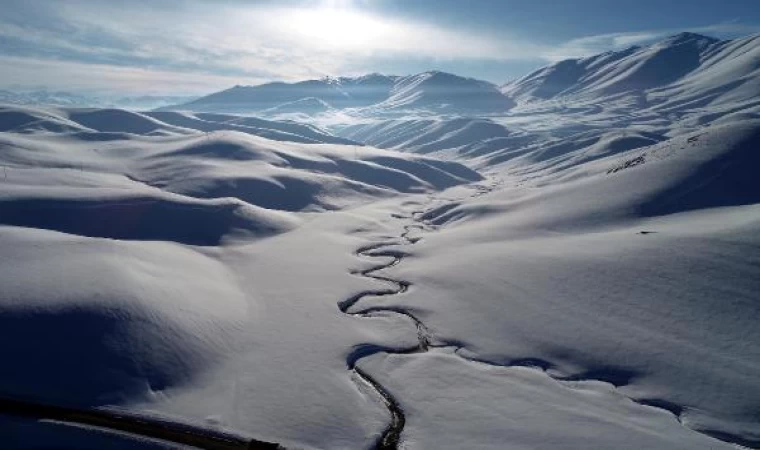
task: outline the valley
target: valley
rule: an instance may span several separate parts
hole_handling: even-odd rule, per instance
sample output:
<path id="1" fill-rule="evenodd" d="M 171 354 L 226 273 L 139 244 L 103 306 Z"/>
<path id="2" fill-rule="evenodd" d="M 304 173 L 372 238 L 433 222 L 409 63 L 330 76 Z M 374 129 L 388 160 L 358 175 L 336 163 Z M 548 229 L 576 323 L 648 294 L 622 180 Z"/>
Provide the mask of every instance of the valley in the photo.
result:
<path id="1" fill-rule="evenodd" d="M 0 106 L 0 334 L 0 357 L 8 362 L 0 377 L 0 434 L 9 448 L 37 449 L 58 441 L 79 449 L 138 448 L 435 449 L 723 449 L 760 447 L 760 325 L 760 178 L 760 36 L 723 40 L 683 32 L 652 44 L 551 64 L 502 86 L 438 71 L 405 76 L 372 75 L 233 87 L 186 103 L 149 110 L 8 104 Z"/>

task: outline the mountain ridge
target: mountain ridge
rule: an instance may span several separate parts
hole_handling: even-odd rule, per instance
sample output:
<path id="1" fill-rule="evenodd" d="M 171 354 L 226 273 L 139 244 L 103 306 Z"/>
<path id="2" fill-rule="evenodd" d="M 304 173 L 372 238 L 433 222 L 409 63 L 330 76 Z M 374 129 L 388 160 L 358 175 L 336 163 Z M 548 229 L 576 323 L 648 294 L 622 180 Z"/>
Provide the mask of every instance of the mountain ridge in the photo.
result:
<path id="1" fill-rule="evenodd" d="M 238 86 L 202 97 L 192 102 L 174 106 L 161 108 L 161 110 L 184 109 L 195 111 L 237 113 L 288 110 L 292 110 L 292 106 L 301 103 L 309 105 L 303 113 L 332 108 L 360 110 L 365 109 L 370 113 L 429 109 L 454 112 L 462 111 L 487 113 L 508 111 L 514 103 L 502 95 L 495 84 L 440 71 L 428 71 L 412 75 L 398 76 L 373 73 L 356 77 L 326 77 L 292 83 L 274 82 L 251 86 Z"/>
<path id="2" fill-rule="evenodd" d="M 521 104 L 538 102 L 555 99 L 584 96 L 601 98 L 615 95 L 635 93 L 643 98 L 651 92 L 695 80 L 700 74 L 721 62 L 728 67 L 721 76 L 716 76 L 685 87 L 690 91 L 729 90 L 734 81 L 747 78 L 757 77 L 757 61 L 760 56 L 760 34 L 732 40 L 722 40 L 695 33 L 683 32 L 648 45 L 629 47 L 625 49 L 606 52 L 586 57 L 566 59 L 538 69 L 501 87 L 501 92 Z M 755 47 L 743 52 L 736 52 L 736 48 L 748 45 Z"/>
<path id="3" fill-rule="evenodd" d="M 540 68 L 522 77 L 500 86 L 489 82 L 436 70 L 402 76 L 374 73 L 353 77 L 327 77 L 290 83 L 280 81 L 251 86 L 238 86 L 208 95 L 188 103 L 161 108 L 161 110 L 183 109 L 202 112 L 261 113 L 267 114 L 288 113 L 312 115 L 331 110 L 350 110 L 363 115 L 392 115 L 406 111 L 469 115 L 490 115 L 506 113 L 518 105 L 569 97 L 587 97 L 600 98 L 636 94 L 645 103 L 662 103 L 661 90 L 681 86 L 685 92 L 709 92 L 715 97 L 734 88 L 737 80 L 756 78 L 760 53 L 760 34 L 731 40 L 722 40 L 693 32 L 682 32 L 649 44 L 608 51 L 586 57 L 566 59 Z M 710 70 L 721 73 L 709 80 L 698 80 L 700 74 Z"/>

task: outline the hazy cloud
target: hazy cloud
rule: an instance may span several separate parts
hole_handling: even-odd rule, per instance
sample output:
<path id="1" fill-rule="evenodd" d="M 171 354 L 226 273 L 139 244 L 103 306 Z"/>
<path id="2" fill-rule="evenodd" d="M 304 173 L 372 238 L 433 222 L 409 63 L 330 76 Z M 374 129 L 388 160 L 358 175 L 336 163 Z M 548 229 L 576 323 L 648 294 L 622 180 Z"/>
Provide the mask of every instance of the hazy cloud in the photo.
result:
<path id="1" fill-rule="evenodd" d="M 18 58 L 31 58 L 37 64 L 46 59 L 92 65 L 138 68 L 147 73 L 175 72 L 179 78 L 207 79 L 211 85 L 222 77 L 249 83 L 269 79 L 294 80 L 342 73 L 350 67 L 370 66 L 373 59 L 394 57 L 445 60 L 463 59 L 501 61 L 534 58 L 541 49 L 528 43 L 462 30 L 444 29 L 433 24 L 385 17 L 361 9 L 357 1 L 289 2 L 244 2 L 228 1 L 211 4 L 204 2 L 133 2 L 128 8 L 109 2 L 69 1 L 52 4 L 32 20 L 23 21 L 23 14 L 0 18 L 0 46 L 4 54 Z M 111 72 L 130 76 L 131 72 L 114 68 Z M 30 15 L 32 6 L 26 5 L 26 13 Z M 126 80 L 122 85 L 134 84 Z"/>

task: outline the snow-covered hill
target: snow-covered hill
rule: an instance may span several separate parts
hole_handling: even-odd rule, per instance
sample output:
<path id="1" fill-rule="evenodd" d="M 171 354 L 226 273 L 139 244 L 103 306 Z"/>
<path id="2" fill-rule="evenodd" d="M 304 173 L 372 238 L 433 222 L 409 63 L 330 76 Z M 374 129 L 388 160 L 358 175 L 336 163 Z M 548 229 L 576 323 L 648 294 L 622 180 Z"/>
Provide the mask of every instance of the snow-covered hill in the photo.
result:
<path id="1" fill-rule="evenodd" d="M 2 156 L 6 174 L 13 174 L 6 181 L 18 180 L 25 186 L 35 183 L 24 174 L 46 169 L 67 174 L 69 169 L 81 169 L 82 175 L 73 174 L 75 178 L 112 174 L 103 180 L 104 189 L 114 180 L 118 188 L 131 179 L 139 193 L 148 185 L 154 193 L 169 192 L 196 198 L 236 198 L 257 206 L 280 210 L 333 209 L 350 201 L 352 197 L 386 196 L 394 192 L 413 192 L 433 188 L 439 189 L 480 178 L 477 174 L 456 164 L 352 145 L 347 140 L 333 137 L 309 126 L 230 116 L 203 114 L 195 116 L 172 113 L 149 113 L 156 117 L 120 110 L 28 109 L 15 107 L 0 110 L 0 122 L 5 124 L 2 140 L 5 150 Z"/>
<path id="2" fill-rule="evenodd" d="M 274 140 L 307 143 L 317 143 L 356 144 L 356 142 L 335 136 L 317 127 L 308 124 L 289 121 L 275 121 L 252 117 L 244 117 L 231 115 L 204 113 L 146 112 L 145 115 L 175 126 L 188 128 L 194 130 L 206 132 L 232 130 L 263 137 Z"/>
<path id="3" fill-rule="evenodd" d="M 200 114 L 165 112 L 153 112 L 141 113 L 117 109 L 67 108 L 0 106 L 0 132 L 32 133 L 41 131 L 83 133 L 80 137 L 95 140 L 102 140 L 108 137 L 105 133 L 111 133 L 112 138 L 129 138 L 123 134 L 154 136 L 190 135 L 224 130 L 237 131 L 274 140 L 307 143 L 357 144 L 356 142 L 335 136 L 314 126 L 290 121 L 275 121 L 256 118 L 214 114 Z"/>
<path id="4" fill-rule="evenodd" d="M 509 137 L 510 133 L 505 127 L 487 119 L 476 119 L 466 118 L 444 119 L 412 119 L 380 120 L 362 124 L 351 125 L 341 128 L 338 132 L 341 136 L 381 148 L 385 148 L 424 153 L 453 149 L 465 152 L 468 148 L 495 140 L 500 141 Z"/>

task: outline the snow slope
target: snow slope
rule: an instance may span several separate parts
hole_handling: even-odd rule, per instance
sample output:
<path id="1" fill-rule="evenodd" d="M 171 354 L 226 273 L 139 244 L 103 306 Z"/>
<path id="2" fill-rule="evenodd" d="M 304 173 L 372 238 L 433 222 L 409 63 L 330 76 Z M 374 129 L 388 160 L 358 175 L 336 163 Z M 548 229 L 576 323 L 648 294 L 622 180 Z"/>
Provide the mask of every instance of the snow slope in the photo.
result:
<path id="1" fill-rule="evenodd" d="M 63 114 L 61 114 L 57 111 L 44 108 L 32 107 L 4 106 L 0 108 L 0 125 L 2 132 L 25 132 L 40 131 L 63 132 L 89 132 L 95 131 L 83 125 L 70 120 Z"/>
<path id="2" fill-rule="evenodd" d="M 308 97 L 297 100 L 281 104 L 265 110 L 262 112 L 268 115 L 295 114 L 313 115 L 330 111 L 332 108 L 329 104 L 322 100 L 312 97 Z"/>
<path id="3" fill-rule="evenodd" d="M 263 137 L 274 140 L 307 143 L 357 144 L 356 142 L 334 136 L 327 132 L 311 125 L 289 121 L 280 121 L 268 120 L 255 117 L 247 117 L 221 114 L 201 113 L 157 112 L 147 112 L 145 115 L 175 126 L 185 127 L 204 132 L 232 130 Z"/>
<path id="4" fill-rule="evenodd" d="M 496 86 L 486 82 L 469 78 L 465 78 L 439 71 L 433 71 L 399 78 L 396 82 L 387 99 L 369 108 L 372 113 L 392 112 L 397 110 L 410 111 L 444 113 L 478 113 L 485 114 L 506 112 L 515 104 L 500 93 Z"/>
<path id="5" fill-rule="evenodd" d="M 436 119 L 413 119 L 379 120 L 367 123 L 346 126 L 335 131 L 342 136 L 377 147 L 422 153 L 429 153 L 438 151 L 455 149 L 465 153 L 473 145 L 506 139 L 510 137 L 510 132 L 505 127 L 487 119 L 468 118 Z"/>
<path id="6" fill-rule="evenodd" d="M 538 70 L 526 76 L 503 86 L 501 91 L 509 97 L 523 103 L 562 98 L 583 97 L 605 98 L 618 94 L 634 95 L 647 106 L 671 107 L 675 104 L 686 105 L 731 102 L 739 96 L 746 101 L 752 92 L 757 93 L 758 58 L 760 58 L 760 36 L 755 36 L 729 41 L 721 41 L 714 38 L 692 33 L 682 33 L 651 45 L 610 52 L 585 58 L 565 60 Z"/>
<path id="7" fill-rule="evenodd" d="M 195 135 L 217 131 L 237 131 L 274 140 L 305 143 L 354 144 L 356 142 L 335 136 L 314 126 L 290 121 L 276 121 L 257 118 L 215 114 L 198 114 L 167 112 L 155 112 L 141 113 L 117 109 L 99 109 L 35 107 L 0 105 L 0 130 L 7 132 L 26 133 L 45 131 L 60 133 L 64 132 L 89 134 L 90 140 L 101 140 L 115 138 L 126 133 L 147 136 Z"/>
<path id="8" fill-rule="evenodd" d="M 0 194 L 0 257 L 2 341 L 0 356 L 15 363 L 0 375 L 3 397 L 80 408 L 120 407 L 144 413 L 162 412 L 205 427 L 223 424 L 250 436 L 257 435 L 305 446 L 351 448 L 371 442 L 385 419 L 381 401 L 370 394 L 359 396 L 350 372 L 344 370 L 346 355 L 357 342 L 378 340 L 394 346 L 405 339 L 404 324 L 381 318 L 366 324 L 347 317 L 335 308 L 335 300 L 364 285 L 344 269 L 356 262 L 348 248 L 359 241 L 347 231 L 363 224 L 351 215 L 321 219 L 317 212 L 344 208 L 404 193 L 423 193 L 481 179 L 476 173 L 456 163 L 357 146 L 276 141 L 235 131 L 199 132 L 156 135 L 142 126 L 161 122 L 148 116 L 117 111 L 75 110 L 42 117 L 49 121 L 80 120 L 88 124 L 86 131 L 4 132 L 0 137 L 3 188 Z M 46 428 L 44 432 L 76 442 L 80 434 L 67 428 Z M 15 436 L 29 424 L 0 422 L 1 434 Z M 319 411 L 329 408 L 333 414 L 319 421 Z M 21 110 L 28 116 L 42 116 L 39 110 Z M 304 393 L 304 374 L 313 374 Z M 302 417 L 293 414 L 297 404 Z"/>
<path id="9" fill-rule="evenodd" d="M 436 339 L 454 346 L 463 357 L 496 365 L 533 364 L 559 380 L 599 380 L 617 386 L 617 392 L 636 401 L 668 410 L 685 426 L 728 441 L 755 447 L 759 441 L 756 381 L 760 375 L 760 327 L 756 326 L 760 272 L 756 251 L 760 227 L 760 187 L 752 169 L 757 166 L 760 122 L 710 127 L 698 135 L 684 137 L 577 165 L 571 169 L 584 175 L 568 181 L 549 169 L 538 176 L 508 178 L 509 187 L 468 201 L 439 202 L 421 217 L 440 231 L 424 233 L 405 264 L 388 270 L 390 277 L 403 277 L 416 287 L 413 293 L 382 299 L 372 299 L 358 306 L 414 311 Z M 438 408 L 433 391 L 410 392 L 422 369 L 406 372 L 387 362 L 381 373 L 391 373 L 400 398 L 430 395 L 431 408 Z M 717 444 L 687 444 L 679 438 L 680 445 L 717 449 Z M 562 431 L 567 448 L 573 431 Z M 465 369 L 451 367 L 453 380 Z M 442 373 L 432 364 L 423 373 Z M 417 431 L 428 436 L 430 425 Z"/>
<path id="10" fill-rule="evenodd" d="M 36 184 L 49 185 L 51 192 L 58 181 L 78 187 L 90 185 L 116 189 L 121 192 L 140 193 L 133 202 L 141 203 L 145 196 L 156 195 L 174 205 L 180 197 L 166 197 L 167 192 L 197 199 L 237 198 L 253 205 L 279 210 L 332 209 L 343 206 L 358 198 L 382 197 L 401 192 L 418 192 L 433 188 L 440 189 L 481 178 L 476 173 L 457 164 L 362 147 L 332 144 L 304 146 L 296 135 L 294 142 L 276 141 L 235 131 L 203 133 L 183 128 L 193 134 L 158 137 L 113 132 L 121 125 L 127 131 L 153 134 L 155 125 L 164 123 L 147 116 L 121 111 L 103 110 L 71 113 L 69 117 L 82 121 L 93 127 L 105 128 L 109 133 L 7 134 L 0 139 L 5 148 L 3 159 L 7 180 L 30 189 Z M 316 137 L 320 137 L 317 131 L 309 127 L 292 124 Z M 245 128 L 256 119 L 238 118 L 239 126 Z M 44 169 L 50 169 L 47 176 L 40 176 Z M 196 123 L 189 120 L 183 126 Z M 33 181 L 38 175 L 42 181 Z"/>

